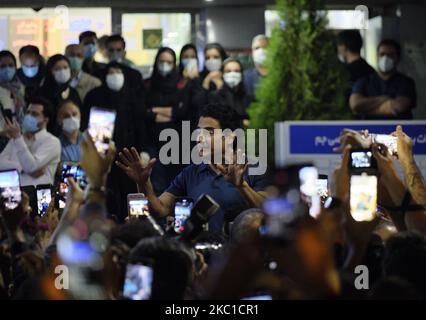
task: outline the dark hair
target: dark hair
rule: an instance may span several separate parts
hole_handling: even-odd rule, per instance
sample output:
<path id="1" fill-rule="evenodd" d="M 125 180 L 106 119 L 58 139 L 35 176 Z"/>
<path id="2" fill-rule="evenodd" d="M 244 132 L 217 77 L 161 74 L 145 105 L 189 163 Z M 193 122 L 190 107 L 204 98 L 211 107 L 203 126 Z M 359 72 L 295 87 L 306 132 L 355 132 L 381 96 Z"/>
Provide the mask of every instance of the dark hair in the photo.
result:
<path id="1" fill-rule="evenodd" d="M 87 30 L 89 31 L 85 31 L 79 34 L 79 42 L 81 43 L 84 38 L 92 37 L 96 37 L 94 38 L 97 39 L 97 36 L 95 32 L 93 31 Z"/>
<path id="2" fill-rule="evenodd" d="M 140 218 L 142 219 L 132 220 L 125 224 L 116 226 L 111 232 L 111 236 L 112 242 L 118 240 L 126 244 L 130 249 L 136 246 L 141 239 L 153 237 L 161 235 L 158 232 L 146 218 Z"/>
<path id="3" fill-rule="evenodd" d="M 98 46 L 101 47 L 106 47 L 106 42 L 109 36 L 108 35 L 104 35 L 99 38 L 98 39 Z"/>
<path id="4" fill-rule="evenodd" d="M 28 105 L 33 104 L 43 105 L 43 115 L 50 120 L 52 120 L 53 114 L 54 113 L 53 111 L 54 109 L 50 101 L 42 97 L 38 96 L 33 96 L 35 97 L 30 97 L 28 101 Z"/>
<path id="5" fill-rule="evenodd" d="M 337 44 L 339 45 L 343 45 L 350 51 L 354 53 L 358 53 L 359 54 L 363 45 L 363 40 L 359 31 L 360 30 L 345 30 L 341 32 L 340 32 L 337 37 Z"/>
<path id="6" fill-rule="evenodd" d="M 126 44 L 124 39 L 121 35 L 117 34 L 115 34 L 108 37 L 105 42 L 105 46 L 107 47 L 110 43 L 119 41 L 122 42 L 124 49 L 126 46 Z"/>
<path id="7" fill-rule="evenodd" d="M 374 286 L 369 294 L 369 298 L 373 300 L 405 300 L 422 299 L 421 295 L 417 292 L 413 285 L 403 279 L 396 277 L 390 277 L 379 280 Z"/>
<path id="8" fill-rule="evenodd" d="M 426 296 L 426 236 L 412 232 L 404 232 L 390 237 L 385 245 L 385 251 L 383 263 L 384 273 L 387 276 L 396 276 L 406 280 L 416 287 L 418 291 Z"/>
<path id="9" fill-rule="evenodd" d="M 237 112 L 229 106 L 218 103 L 210 103 L 206 105 L 201 111 L 199 117 L 210 117 L 218 121 L 220 125 L 222 130 L 229 129 L 233 131 L 237 129 L 242 128 L 241 118 Z"/>
<path id="10" fill-rule="evenodd" d="M 214 49 L 218 50 L 221 56 L 222 61 L 225 61 L 228 57 L 228 56 L 223 46 L 218 43 L 208 43 L 204 49 L 204 58 L 205 58 L 207 51 L 211 49 Z M 209 71 L 207 70 L 205 66 L 204 67 L 202 74 L 203 77 L 208 74 Z"/>
<path id="11" fill-rule="evenodd" d="M 180 52 L 179 59 L 179 74 L 182 75 L 183 73 L 184 68 L 182 64 L 182 57 L 184 52 L 190 49 L 194 50 L 196 54 L 196 58 L 198 62 L 198 55 L 196 46 L 192 44 L 185 44 L 182 48 Z"/>
<path id="12" fill-rule="evenodd" d="M 230 241 L 237 242 L 245 238 L 252 230 L 252 225 L 255 223 L 262 223 L 264 216 L 263 210 L 257 209 L 249 209 L 242 212 L 236 217 L 232 225 L 230 232 Z"/>
<path id="13" fill-rule="evenodd" d="M 17 64 L 17 62 L 16 58 L 13 53 L 7 50 L 2 50 L 4 51 L 0 51 L 0 59 L 4 57 L 10 57 L 13 61 L 16 67 Z"/>
<path id="14" fill-rule="evenodd" d="M 19 57 L 23 55 L 24 54 L 33 54 L 39 56 L 40 56 L 40 52 L 38 48 L 38 47 L 31 45 L 27 45 L 22 47 L 21 47 L 19 51 Z"/>
<path id="15" fill-rule="evenodd" d="M 179 77 L 178 73 L 176 69 L 176 55 L 173 49 L 167 47 L 163 47 L 158 50 L 155 58 L 153 68 L 153 72 L 150 81 L 150 86 L 155 90 L 159 90 L 165 93 L 171 93 L 176 92 L 177 88 L 177 82 L 179 81 Z M 173 57 L 174 62 L 173 64 L 173 68 L 172 72 L 165 77 L 161 76 L 161 75 L 158 69 L 158 60 L 160 55 L 165 52 L 170 53 Z"/>
<path id="16" fill-rule="evenodd" d="M 70 63 L 68 58 L 64 55 L 60 54 L 55 54 L 48 59 L 46 66 L 46 72 L 43 87 L 47 88 L 51 88 L 55 86 L 56 84 L 54 77 L 52 73 L 52 70 L 54 66 L 58 61 L 65 60 L 70 68 Z"/>
<path id="17" fill-rule="evenodd" d="M 397 55 L 399 59 L 401 58 L 402 48 L 401 50 L 401 45 L 396 41 L 392 39 L 385 39 L 381 41 L 378 46 L 377 49 L 378 50 L 383 46 L 391 46 L 395 48 Z"/>
<path id="18" fill-rule="evenodd" d="M 183 300 L 186 289 L 190 282 L 193 269 L 194 258 L 189 249 L 182 243 L 176 240 L 159 237 L 143 238 L 130 253 L 129 258 L 129 263 L 142 263 L 148 260 L 153 262 L 153 278 L 151 300 Z"/>

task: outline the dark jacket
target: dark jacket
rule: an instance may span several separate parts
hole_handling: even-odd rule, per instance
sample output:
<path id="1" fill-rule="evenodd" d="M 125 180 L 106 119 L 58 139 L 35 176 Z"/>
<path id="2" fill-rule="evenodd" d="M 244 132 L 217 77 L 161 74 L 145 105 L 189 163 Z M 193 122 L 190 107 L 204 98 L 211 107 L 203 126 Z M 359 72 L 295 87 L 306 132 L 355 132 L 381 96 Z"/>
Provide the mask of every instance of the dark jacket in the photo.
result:
<path id="1" fill-rule="evenodd" d="M 34 95 L 40 87 L 43 80 L 45 76 L 46 71 L 46 67 L 44 63 L 40 62 L 39 66 L 39 70 L 37 74 L 33 77 L 32 78 L 28 78 L 23 72 L 22 68 L 17 69 L 17 74 L 18 78 L 25 88 L 25 101 L 28 101 L 31 97 L 35 96 Z"/>
<path id="2" fill-rule="evenodd" d="M 105 84 L 99 87 L 94 89 L 87 94 L 82 111 L 82 130 L 85 130 L 88 126 L 90 111 L 91 107 L 96 107 L 115 110 L 117 113 L 113 139 L 116 145 L 117 150 L 121 150 L 125 147 L 136 147 L 140 152 L 147 144 L 147 134 L 145 121 L 147 116 L 144 100 L 139 97 L 142 93 L 137 94 L 131 89 L 127 87 L 125 82 L 125 86 L 120 91 L 116 92 L 109 89 Z"/>
<path id="3" fill-rule="evenodd" d="M 246 112 L 247 107 L 251 104 L 251 100 L 250 96 L 246 94 L 243 83 L 232 89 L 226 85 L 226 82 L 221 89 L 217 91 L 210 92 L 208 95 L 208 103 L 218 103 L 222 104 L 227 105 L 232 108 L 240 115 L 241 119 L 248 119 L 248 115 Z"/>

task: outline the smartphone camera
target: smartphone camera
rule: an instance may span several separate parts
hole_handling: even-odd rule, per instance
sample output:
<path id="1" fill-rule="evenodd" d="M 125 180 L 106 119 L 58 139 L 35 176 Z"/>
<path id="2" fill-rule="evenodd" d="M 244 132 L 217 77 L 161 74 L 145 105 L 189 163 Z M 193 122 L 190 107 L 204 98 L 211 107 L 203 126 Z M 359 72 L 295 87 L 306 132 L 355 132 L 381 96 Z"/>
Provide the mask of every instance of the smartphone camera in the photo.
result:
<path id="1" fill-rule="evenodd" d="M 51 192 L 51 188 L 48 184 L 47 186 L 37 186 L 37 207 L 38 215 L 40 216 L 44 216 L 47 212 L 49 206 L 52 199 Z"/>
<path id="2" fill-rule="evenodd" d="M 68 177 L 72 177 L 80 187 L 80 188 L 84 190 L 88 184 L 84 170 L 77 164 L 72 164 L 64 163 L 62 166 L 59 184 L 58 186 L 57 197 L 58 205 L 56 206 L 62 209 L 65 207 L 66 201 L 66 196 L 69 190 Z"/>
<path id="3" fill-rule="evenodd" d="M 133 300 L 149 300 L 151 296 L 153 279 L 153 270 L 152 266 L 143 264 L 127 264 L 123 292 L 123 296 L 128 299 Z"/>

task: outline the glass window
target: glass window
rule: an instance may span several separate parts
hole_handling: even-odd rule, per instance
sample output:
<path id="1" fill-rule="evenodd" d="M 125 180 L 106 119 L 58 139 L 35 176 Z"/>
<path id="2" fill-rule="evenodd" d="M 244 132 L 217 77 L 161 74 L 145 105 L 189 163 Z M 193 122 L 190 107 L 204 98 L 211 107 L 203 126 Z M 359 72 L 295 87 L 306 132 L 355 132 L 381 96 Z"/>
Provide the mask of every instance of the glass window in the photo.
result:
<path id="1" fill-rule="evenodd" d="M 20 47 L 30 44 L 35 45 L 39 48 L 42 55 L 47 57 L 57 53 L 63 53 L 67 44 L 74 43 L 78 43 L 78 36 L 82 31 L 91 30 L 95 30 L 99 37 L 105 34 L 111 34 L 111 8 L 68 8 L 64 6 L 59 6 L 55 8 L 44 8 L 38 12 L 28 8 L 4 8 L 0 9 L 0 50 L 8 49 L 18 56 Z"/>
<path id="2" fill-rule="evenodd" d="M 141 67 L 143 74 L 149 73 L 149 70 L 152 66 L 159 47 L 164 46 L 171 47 L 179 55 L 181 47 L 191 41 L 191 15 L 188 13 L 170 13 L 160 14 L 156 13 L 130 14 L 122 14 L 122 34 L 126 41 L 126 58 L 130 59 L 132 62 Z"/>

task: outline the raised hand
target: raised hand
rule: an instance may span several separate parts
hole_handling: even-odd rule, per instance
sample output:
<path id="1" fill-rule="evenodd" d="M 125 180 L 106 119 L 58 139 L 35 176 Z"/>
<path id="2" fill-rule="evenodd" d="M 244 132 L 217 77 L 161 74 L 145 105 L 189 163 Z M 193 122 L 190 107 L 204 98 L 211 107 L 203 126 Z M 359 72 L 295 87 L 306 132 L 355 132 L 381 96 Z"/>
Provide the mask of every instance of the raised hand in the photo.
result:
<path id="1" fill-rule="evenodd" d="M 142 163 L 140 156 L 137 151 L 133 146 L 130 150 L 126 148 L 121 152 L 119 154 L 120 161 L 115 161 L 116 165 L 124 171 L 130 179 L 131 179 L 140 186 L 145 186 L 150 176 L 154 165 L 156 161 L 155 158 L 150 160 L 146 166 Z"/>
<path id="2" fill-rule="evenodd" d="M 397 127 L 396 131 L 392 134 L 393 136 L 397 137 L 397 149 L 398 159 L 403 163 L 407 163 L 413 159 L 413 155 L 412 151 L 413 147 L 413 142 L 409 136 L 403 132 L 403 130 L 401 126 L 397 126 Z"/>
<path id="3" fill-rule="evenodd" d="M 350 129 L 345 129 L 341 132 L 340 141 L 340 147 L 336 148 L 334 151 L 338 152 L 342 152 L 347 145 L 351 145 L 354 148 L 369 149 L 372 143 L 372 140 L 369 135 L 368 130 L 358 131 L 357 131 Z"/>
<path id="4" fill-rule="evenodd" d="M 233 185 L 238 188 L 241 187 L 244 181 L 244 175 L 247 170 L 248 166 L 248 164 L 238 164 L 237 161 L 237 157 L 241 155 L 241 151 L 239 149 L 236 156 L 235 154 L 234 157 L 234 161 L 230 164 L 226 165 L 220 164 L 216 165 L 217 169 L 221 172 L 224 177 L 225 180 Z"/>

